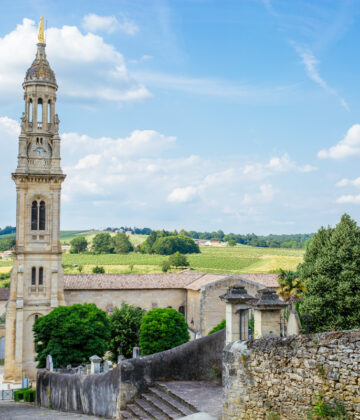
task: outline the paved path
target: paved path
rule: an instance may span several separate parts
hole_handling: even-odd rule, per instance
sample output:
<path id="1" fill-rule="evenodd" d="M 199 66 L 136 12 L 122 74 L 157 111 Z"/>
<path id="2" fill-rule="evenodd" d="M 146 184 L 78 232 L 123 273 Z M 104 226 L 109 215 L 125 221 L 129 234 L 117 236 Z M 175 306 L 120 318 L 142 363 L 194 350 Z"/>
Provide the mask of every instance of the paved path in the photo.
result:
<path id="1" fill-rule="evenodd" d="M 69 419 L 74 420 L 78 419 L 87 420 L 101 420 L 100 417 L 89 416 L 80 414 L 62 412 L 51 410 L 45 408 L 41 408 L 29 404 L 25 404 L 20 402 L 8 401 L 0 401 L 0 420 L 60 420 Z"/>

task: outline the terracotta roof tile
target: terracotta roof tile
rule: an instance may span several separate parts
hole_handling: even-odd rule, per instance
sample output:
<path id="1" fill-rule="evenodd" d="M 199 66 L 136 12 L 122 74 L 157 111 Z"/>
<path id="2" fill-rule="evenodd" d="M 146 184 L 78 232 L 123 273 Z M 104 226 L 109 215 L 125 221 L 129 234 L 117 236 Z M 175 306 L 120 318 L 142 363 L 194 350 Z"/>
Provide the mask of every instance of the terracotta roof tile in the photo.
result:
<path id="1" fill-rule="evenodd" d="M 240 274 L 240 276 L 252 281 L 259 283 L 265 286 L 265 287 L 274 288 L 278 288 L 279 286 L 278 280 L 279 274 L 277 273 L 249 273 L 247 274 Z"/>
<path id="2" fill-rule="evenodd" d="M 180 273 L 143 274 L 90 274 L 64 275 L 64 288 L 67 290 L 104 289 L 168 289 L 166 288 L 174 289 L 185 288 L 185 286 L 193 282 L 198 278 L 204 275 L 203 273 L 188 271 Z"/>
<path id="3" fill-rule="evenodd" d="M 215 274 L 196 272 L 188 270 L 180 273 L 142 274 L 86 274 L 64 275 L 64 286 L 65 290 L 89 290 L 100 289 L 104 290 L 111 289 L 180 289 L 198 290 L 203 286 L 225 278 L 232 274 Z M 260 284 L 266 287 L 279 287 L 277 282 L 278 274 L 256 273 L 250 274 L 234 274 Z"/>

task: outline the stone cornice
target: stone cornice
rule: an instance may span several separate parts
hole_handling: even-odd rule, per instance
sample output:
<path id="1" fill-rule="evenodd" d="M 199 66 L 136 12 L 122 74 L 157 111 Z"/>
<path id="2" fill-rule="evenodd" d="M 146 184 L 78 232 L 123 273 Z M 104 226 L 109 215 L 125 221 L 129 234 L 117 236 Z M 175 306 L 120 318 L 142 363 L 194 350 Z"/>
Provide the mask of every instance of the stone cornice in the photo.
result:
<path id="1" fill-rule="evenodd" d="M 66 177 L 66 175 L 64 174 L 51 174 L 45 173 L 47 174 L 33 173 L 35 174 L 27 173 L 18 173 L 14 172 L 16 173 L 12 173 L 12 178 L 15 182 L 17 181 L 21 183 L 37 182 L 40 183 L 62 183 Z"/>

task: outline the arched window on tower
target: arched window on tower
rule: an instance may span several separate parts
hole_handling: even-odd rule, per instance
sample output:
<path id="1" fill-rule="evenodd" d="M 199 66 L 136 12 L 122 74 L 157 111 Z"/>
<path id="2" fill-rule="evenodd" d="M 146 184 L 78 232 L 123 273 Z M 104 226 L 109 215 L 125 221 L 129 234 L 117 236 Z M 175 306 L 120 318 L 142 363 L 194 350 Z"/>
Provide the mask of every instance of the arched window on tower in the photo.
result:
<path id="1" fill-rule="evenodd" d="M 39 270 L 38 286 L 39 285 L 43 285 L 43 267 L 40 267 Z"/>
<path id="2" fill-rule="evenodd" d="M 43 102 L 41 98 L 39 98 L 38 101 L 37 116 L 37 120 L 38 122 L 42 122 L 43 120 Z"/>
<path id="3" fill-rule="evenodd" d="M 37 230 L 38 224 L 38 206 L 37 201 L 33 201 L 32 203 L 31 212 L 31 230 Z"/>
<path id="4" fill-rule="evenodd" d="M 48 122 L 50 125 L 51 121 L 51 100 L 49 100 L 48 103 L 48 114 L 47 112 L 48 116 Z"/>
<path id="5" fill-rule="evenodd" d="M 32 99 L 30 99 L 28 105 L 28 121 L 31 122 L 33 121 L 33 106 Z"/>
<path id="6" fill-rule="evenodd" d="M 36 267 L 32 267 L 31 278 L 31 283 L 32 285 L 36 285 Z"/>
<path id="7" fill-rule="evenodd" d="M 43 201 L 40 202 L 39 220 L 39 230 L 45 230 L 45 219 L 46 215 L 45 210 L 45 202 Z"/>

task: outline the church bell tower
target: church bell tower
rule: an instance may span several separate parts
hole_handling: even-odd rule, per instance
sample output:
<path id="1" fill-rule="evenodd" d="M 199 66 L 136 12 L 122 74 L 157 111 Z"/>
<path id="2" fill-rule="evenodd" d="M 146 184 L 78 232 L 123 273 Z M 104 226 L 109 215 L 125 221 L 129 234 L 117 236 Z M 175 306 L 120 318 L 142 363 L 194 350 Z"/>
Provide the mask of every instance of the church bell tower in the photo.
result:
<path id="1" fill-rule="evenodd" d="M 19 138 L 18 163 L 12 178 L 16 184 L 17 200 L 16 231 L 16 243 L 11 278 L 10 295 L 7 307 L 6 317 L 4 381 L 20 382 L 23 377 L 36 378 L 36 367 L 32 327 L 37 318 L 47 314 L 54 308 L 60 305 L 64 305 L 62 255 L 60 240 L 60 209 L 61 185 L 65 178 L 60 165 L 60 151 L 59 120 L 55 110 L 57 86 L 55 76 L 46 57 L 43 18 L 40 20 L 36 58 L 27 71 L 23 85 L 24 91 L 25 110 L 21 119 L 21 132 Z"/>

